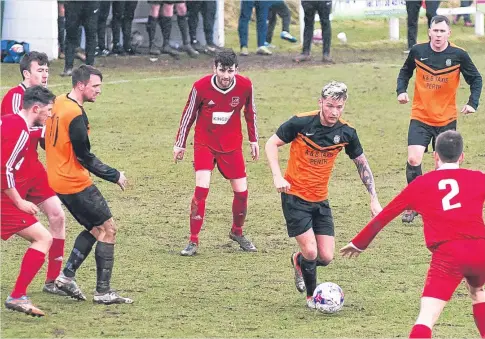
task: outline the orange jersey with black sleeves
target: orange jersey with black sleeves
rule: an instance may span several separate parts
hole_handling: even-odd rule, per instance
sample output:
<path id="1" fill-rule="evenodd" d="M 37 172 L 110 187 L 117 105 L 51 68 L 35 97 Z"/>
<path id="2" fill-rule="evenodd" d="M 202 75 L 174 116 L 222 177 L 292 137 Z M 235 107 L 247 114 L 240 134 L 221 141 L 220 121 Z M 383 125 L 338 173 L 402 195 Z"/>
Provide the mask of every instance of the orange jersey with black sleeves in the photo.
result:
<path id="1" fill-rule="evenodd" d="M 328 184 L 337 156 L 343 148 L 352 160 L 364 153 L 355 129 L 341 119 L 332 127 L 323 126 L 320 121 L 319 110 L 296 115 L 279 127 L 276 134 L 284 143 L 291 143 L 290 152 L 285 178 L 291 185 L 288 193 L 295 195 L 309 202 L 319 202 L 327 199 L 328 193 Z"/>
<path id="2" fill-rule="evenodd" d="M 52 117 L 48 119 L 46 125 L 45 144 L 48 180 L 51 187 L 56 193 L 63 194 L 74 194 L 82 191 L 93 184 L 90 172 L 108 181 L 116 183 L 119 179 L 120 174 L 117 170 L 102 163 L 91 151 L 91 147 L 88 135 L 90 130 L 89 120 L 83 108 L 74 100 L 67 95 L 62 95 L 57 97 L 52 110 Z"/>
<path id="3" fill-rule="evenodd" d="M 465 81 L 469 84 L 471 93 L 467 104 L 477 109 L 482 87 L 482 78 L 467 52 L 461 48 L 451 43 L 444 51 L 438 52 L 433 51 L 429 42 L 413 46 L 399 74 L 397 81 L 397 95 L 407 91 L 409 81 L 416 69 L 415 89 L 412 107 L 411 118 L 432 126 L 444 126 L 457 119 L 456 95 L 460 81 L 460 72 L 464 77 Z"/>

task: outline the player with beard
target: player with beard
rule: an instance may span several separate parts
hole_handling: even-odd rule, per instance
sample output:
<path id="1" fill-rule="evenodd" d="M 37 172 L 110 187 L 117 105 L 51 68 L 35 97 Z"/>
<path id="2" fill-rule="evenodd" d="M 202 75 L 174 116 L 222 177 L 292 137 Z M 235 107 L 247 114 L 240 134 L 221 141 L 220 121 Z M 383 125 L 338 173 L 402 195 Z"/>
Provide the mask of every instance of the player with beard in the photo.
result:
<path id="1" fill-rule="evenodd" d="M 1 212 L 1 218 L 0 231 L 2 240 L 6 240 L 15 234 L 29 241 L 31 245 L 24 255 L 17 280 L 14 288 L 5 302 L 6 308 L 36 316 L 44 316 L 45 312 L 34 306 L 26 294 L 29 285 L 43 265 L 46 254 L 49 250 L 53 241 L 52 236 L 34 216 L 39 210 L 38 206 L 29 199 L 28 193 L 31 187 L 24 183 L 18 185 L 17 171 L 27 164 L 23 161 L 27 155 L 27 150 L 29 146 L 29 130 L 34 127 L 42 127 L 50 115 L 55 97 L 49 90 L 41 86 L 34 86 L 26 89 L 23 94 L 22 107 L 16 114 L 3 115 L 1 121 Z M 36 180 L 28 180 L 29 185 L 36 186 Z"/>
<path id="2" fill-rule="evenodd" d="M 187 139 L 192 124 L 196 121 L 194 140 L 194 163 L 196 186 L 191 204 L 190 221 L 190 239 L 186 248 L 180 252 L 182 256 L 194 256 L 198 249 L 200 231 L 204 222 L 205 210 L 205 204 L 209 189 L 211 174 L 216 164 L 222 175 L 230 181 L 234 194 L 232 207 L 233 217 L 232 229 L 229 234 L 230 239 L 236 241 L 244 251 L 255 252 L 257 248 L 242 234 L 247 211 L 248 189 L 246 171 L 242 147 L 241 111 L 244 107 L 244 116 L 246 121 L 249 138 L 252 159 L 256 161 L 259 157 L 259 151 L 253 88 L 252 83 L 249 79 L 238 74 L 238 64 L 237 57 L 232 49 L 226 49 L 217 53 L 214 61 L 213 74 L 204 77 L 194 83 L 181 118 L 174 148 L 174 161 L 178 162 L 184 158 Z"/>
<path id="3" fill-rule="evenodd" d="M 37 205 L 42 212 L 47 216 L 49 223 L 49 231 L 54 239 L 49 251 L 47 272 L 43 291 L 49 293 L 60 295 L 66 294 L 55 287 L 54 281 L 59 274 L 62 266 L 65 242 L 65 215 L 59 199 L 49 185 L 46 171 L 38 156 L 37 149 L 39 144 L 43 145 L 45 126 L 34 126 L 29 129 L 29 144 L 25 155 L 24 162 L 16 174 L 16 185 L 18 190 L 24 190 L 28 188 L 26 199 Z M 9 90 L 3 98 L 1 106 L 1 115 L 12 114 L 18 114 L 22 109 L 23 96 L 27 88 L 40 85 L 46 88 L 49 74 L 49 64 L 47 54 L 33 51 L 23 56 L 20 63 L 20 70 L 23 80 L 19 85 Z"/>

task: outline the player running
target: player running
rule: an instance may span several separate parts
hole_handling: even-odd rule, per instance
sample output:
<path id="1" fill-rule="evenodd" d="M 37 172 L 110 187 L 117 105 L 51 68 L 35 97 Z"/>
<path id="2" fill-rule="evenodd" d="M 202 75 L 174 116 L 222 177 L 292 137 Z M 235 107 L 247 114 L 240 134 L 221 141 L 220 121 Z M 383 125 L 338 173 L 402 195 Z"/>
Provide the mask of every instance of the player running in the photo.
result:
<path id="1" fill-rule="evenodd" d="M 429 144 L 434 142 L 438 134 L 444 131 L 456 129 L 457 121 L 456 95 L 459 85 L 461 72 L 470 88 L 470 95 L 468 101 L 460 111 L 465 114 L 474 113 L 478 107 L 482 84 L 482 78 L 467 52 L 447 41 L 451 33 L 449 18 L 439 15 L 432 18 L 428 33 L 430 38 L 429 42 L 413 46 L 399 74 L 397 81 L 397 99 L 400 104 L 405 104 L 410 101 L 406 90 L 416 68 L 416 77 L 415 88 L 408 134 L 408 158 L 406 166 L 406 176 L 408 184 L 423 172 L 421 166 L 424 153 Z M 412 222 L 417 214 L 411 210 L 407 210 L 403 213 L 402 221 L 408 223 Z"/>
<path id="2" fill-rule="evenodd" d="M 28 155 L 29 139 L 29 132 L 31 128 L 43 126 L 50 115 L 55 97 L 49 90 L 41 86 L 34 86 L 26 89 L 22 96 L 22 102 L 18 105 L 24 107 L 15 113 L 2 116 L 0 124 L 1 132 L 1 216 L 0 231 L 2 240 L 6 240 L 15 234 L 23 238 L 31 243 L 22 260 L 20 271 L 13 290 L 5 301 L 6 308 L 36 316 L 45 316 L 44 312 L 33 305 L 27 295 L 27 288 L 42 266 L 45 260 L 45 255 L 49 250 L 53 241 L 52 236 L 37 219 L 35 215 L 39 210 L 35 197 L 28 196 L 30 191 L 43 179 L 41 177 L 23 182 L 19 185 L 17 174 L 26 163 L 25 159 Z"/>
<path id="3" fill-rule="evenodd" d="M 29 143 L 25 156 L 24 162 L 16 174 L 17 189 L 23 191 L 28 187 L 27 199 L 36 205 L 47 216 L 49 224 L 49 231 L 54 239 L 48 255 L 48 264 L 46 278 L 43 288 L 44 292 L 60 295 L 66 294 L 55 287 L 54 281 L 59 274 L 62 267 L 65 241 L 65 214 L 62 208 L 60 200 L 49 186 L 46 171 L 38 156 L 37 150 L 39 143 L 43 143 L 45 126 L 32 126 L 30 130 Z M 20 70 L 23 80 L 19 85 L 9 90 L 4 97 L 1 104 L 1 115 L 12 114 L 17 114 L 21 111 L 24 94 L 27 88 L 39 85 L 47 87 L 49 64 L 47 54 L 33 51 L 23 56 L 20 63 Z"/>
<path id="4" fill-rule="evenodd" d="M 265 148 L 275 187 L 281 195 L 283 213 L 286 220 L 288 236 L 295 237 L 301 252 L 293 253 L 291 261 L 295 271 L 295 285 L 299 292 L 307 291 L 307 307 L 316 308 L 312 298 L 317 282 L 317 266 L 328 266 L 334 258 L 335 241 L 334 223 L 328 199 L 328 185 L 336 158 L 343 149 L 356 165 L 360 177 L 370 196 L 370 206 L 372 215 L 378 214 L 381 209 L 377 195 L 373 176 L 355 129 L 341 118 L 347 99 L 347 85 L 334 81 L 323 87 L 319 101 L 319 110 L 296 115 L 280 126 L 276 132 L 267 142 Z M 288 165 L 284 178 L 282 175 L 278 160 L 278 147 L 291 143 Z"/>
<path id="5" fill-rule="evenodd" d="M 190 225 L 190 239 L 186 248 L 180 252 L 182 256 L 192 256 L 197 253 L 199 242 L 199 234 L 204 221 L 205 211 L 205 203 L 209 190 L 211 173 L 216 164 L 222 175 L 230 181 L 234 194 L 232 209 L 233 215 L 233 225 L 228 237 L 237 242 L 244 251 L 255 252 L 257 248 L 242 234 L 247 211 L 248 189 L 245 164 L 242 148 L 241 112 L 243 108 L 248 132 L 252 159 L 256 161 L 259 157 L 259 151 L 256 121 L 256 108 L 254 102 L 253 86 L 249 79 L 238 74 L 238 64 L 237 57 L 232 49 L 226 49 L 217 53 L 214 62 L 213 70 L 214 74 L 206 76 L 195 82 L 191 91 L 181 119 L 174 148 L 174 162 L 182 160 L 185 154 L 187 138 L 192 124 L 196 121 L 194 140 L 194 164 L 196 180 L 195 192 L 191 202 Z"/>
<path id="6" fill-rule="evenodd" d="M 463 161 L 463 139 L 457 131 L 445 131 L 437 137 L 434 158 L 437 170 L 428 173 L 417 178 L 398 195 L 347 245 L 340 250 L 343 256 L 357 256 L 366 249 L 374 238 L 384 227 L 404 210 L 409 209 L 417 211 L 423 218 L 426 245 L 432 254 L 431 261 L 422 295 L 420 312 L 409 338 L 431 338 L 433 327 L 445 306 L 462 280 L 466 279 L 472 301 L 474 318 L 481 337 L 485 339 L 485 292 L 483 288 L 485 281 L 485 226 L 482 215 L 485 201 L 485 174 L 482 172 L 459 168 L 459 164 Z"/>

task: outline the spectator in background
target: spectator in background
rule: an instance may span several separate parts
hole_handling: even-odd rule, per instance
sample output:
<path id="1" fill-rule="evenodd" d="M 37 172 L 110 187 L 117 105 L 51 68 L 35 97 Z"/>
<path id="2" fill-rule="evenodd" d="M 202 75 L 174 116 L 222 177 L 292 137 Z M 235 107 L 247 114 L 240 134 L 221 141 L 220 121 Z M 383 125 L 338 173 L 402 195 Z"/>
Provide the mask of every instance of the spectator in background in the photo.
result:
<path id="1" fill-rule="evenodd" d="M 110 52 L 106 45 L 106 32 L 107 20 L 110 12 L 111 6 L 112 1 L 101 1 L 99 9 L 97 29 L 97 48 L 96 46 L 95 56 L 109 56 Z"/>
<path id="2" fill-rule="evenodd" d="M 65 37 L 66 33 L 65 18 L 65 6 L 64 8 L 65 1 L 58 1 L 58 45 L 59 49 L 58 54 L 59 59 L 65 59 Z M 82 29 L 83 28 L 79 27 L 78 34 L 75 51 L 75 57 L 84 62 L 86 61 L 86 56 L 84 50 L 79 46 L 80 44 L 82 33 Z"/>
<path id="3" fill-rule="evenodd" d="M 406 0 L 407 20 L 407 30 L 408 48 L 404 53 L 409 53 L 409 51 L 417 42 L 418 26 L 418 22 L 420 9 L 422 5 L 422 1 L 410 0 Z M 440 0 L 425 0 L 426 11 L 426 15 L 428 22 L 428 29 L 431 24 L 431 19 L 435 16 L 440 4 Z"/>
<path id="4" fill-rule="evenodd" d="M 268 28 L 266 38 L 265 46 L 269 47 L 273 46 L 271 44 L 277 19 L 277 14 L 282 20 L 282 31 L 280 35 L 280 38 L 288 41 L 293 43 L 298 42 L 296 38 L 290 34 L 291 12 L 284 0 L 277 0 L 279 1 L 274 1 L 269 11 L 268 20 Z"/>
<path id="5" fill-rule="evenodd" d="M 80 26 L 84 26 L 86 41 L 86 65 L 94 65 L 96 43 L 97 45 L 97 29 L 98 23 L 99 1 L 66 1 L 64 4 L 65 11 L 66 33 L 65 68 L 61 76 L 71 76 L 74 63 L 76 49 L 79 45 L 79 30 Z"/>
<path id="6" fill-rule="evenodd" d="M 213 36 L 215 17 L 217 8 L 217 4 L 216 0 L 198 0 L 196 1 L 187 1 L 186 6 L 187 6 L 187 10 L 189 33 L 192 47 L 199 52 L 214 53 L 220 49 L 214 43 Z M 203 21 L 203 27 L 206 43 L 205 47 L 198 41 L 196 36 L 199 19 L 199 11 L 202 15 Z"/>
<path id="7" fill-rule="evenodd" d="M 58 46 L 59 52 L 58 50 L 59 59 L 64 59 L 65 57 L 65 14 L 64 1 L 58 1 L 58 17 L 57 21 L 58 31 Z"/>
<path id="8" fill-rule="evenodd" d="M 240 55 L 245 56 L 249 55 L 248 46 L 248 27 L 251 17 L 253 8 L 256 8 L 257 31 L 257 42 L 258 46 L 257 50 L 257 54 L 264 55 L 271 55 L 272 53 L 270 49 L 265 46 L 268 24 L 267 22 L 269 9 L 274 1 L 268 0 L 241 0 L 241 7 L 238 28 L 241 52 L 240 50 Z"/>
<path id="9" fill-rule="evenodd" d="M 149 41 L 149 54 L 154 55 L 160 55 L 160 49 L 155 45 L 155 41 L 156 29 L 157 22 L 162 26 L 161 22 L 159 20 L 159 14 L 160 8 L 162 1 L 148 1 L 148 3 L 151 6 L 146 28 L 147 30 Z"/>
<path id="10" fill-rule="evenodd" d="M 311 58 L 310 54 L 313 37 L 315 17 L 316 12 L 319 15 L 322 32 L 323 48 L 323 57 L 322 61 L 325 63 L 334 63 L 330 56 L 331 38 L 331 30 L 330 15 L 332 7 L 332 1 L 314 0 L 302 0 L 301 2 L 304 12 L 304 34 L 303 49 L 301 54 L 293 59 L 296 62 L 300 62 L 309 61 Z"/>
<path id="11" fill-rule="evenodd" d="M 131 45 L 131 33 L 134 16 L 138 1 L 113 1 L 112 5 L 113 11 L 111 24 L 113 37 L 113 49 L 111 53 L 119 55 L 134 55 L 135 53 Z M 120 43 L 120 31 L 123 36 L 123 47 Z"/>
<path id="12" fill-rule="evenodd" d="M 150 43 L 150 54 L 155 55 L 159 55 L 160 51 L 154 44 L 156 22 L 158 22 L 162 31 L 163 43 L 161 53 L 168 54 L 176 58 L 180 57 L 180 52 L 170 46 L 170 39 L 172 27 L 172 17 L 174 13 L 174 4 L 177 12 L 177 21 L 182 36 L 183 44 L 183 48 L 189 56 L 196 57 L 200 54 L 191 46 L 188 31 L 187 16 L 186 18 L 187 10 L 185 1 L 148 1 L 151 6 L 150 15 L 148 19 L 147 27 Z M 162 14 L 160 17 L 160 8 L 162 5 Z"/>
<path id="13" fill-rule="evenodd" d="M 471 14 L 465 14 L 461 15 L 459 14 L 457 15 L 456 15 L 453 21 L 453 24 L 457 24 L 461 16 L 463 16 L 464 20 L 464 26 L 467 27 L 473 27 L 474 25 L 471 20 L 470 15 Z M 460 7 L 468 7 L 472 5 L 473 4 L 473 0 L 461 0 L 460 3 Z"/>

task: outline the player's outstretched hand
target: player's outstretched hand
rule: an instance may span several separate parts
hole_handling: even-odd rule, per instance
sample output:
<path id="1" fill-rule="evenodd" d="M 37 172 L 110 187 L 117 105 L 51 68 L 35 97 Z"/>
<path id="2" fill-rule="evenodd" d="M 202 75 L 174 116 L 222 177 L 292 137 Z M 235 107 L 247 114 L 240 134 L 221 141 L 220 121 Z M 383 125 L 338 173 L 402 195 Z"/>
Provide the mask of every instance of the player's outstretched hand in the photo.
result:
<path id="1" fill-rule="evenodd" d="M 290 184 L 281 176 L 277 176 L 279 177 L 274 177 L 274 184 L 276 188 L 279 193 L 284 192 L 288 192 L 290 188 Z"/>
<path id="2" fill-rule="evenodd" d="M 259 152 L 260 154 L 259 148 L 259 144 L 256 142 L 252 142 L 251 144 L 250 142 L 251 153 L 252 159 L 255 161 L 259 159 Z"/>
<path id="3" fill-rule="evenodd" d="M 17 207 L 24 212 L 30 214 L 35 215 L 39 212 L 39 208 L 34 204 L 33 203 L 26 200 L 22 200 L 18 203 Z"/>
<path id="4" fill-rule="evenodd" d="M 377 198 L 375 198 L 371 200 L 371 205 L 370 203 L 371 211 L 371 216 L 374 217 L 382 211 L 382 208 Z"/>
<path id="5" fill-rule="evenodd" d="M 174 162 L 176 163 L 179 161 L 183 160 L 185 152 L 185 148 L 181 148 L 176 146 L 174 146 L 173 153 Z"/>
<path id="6" fill-rule="evenodd" d="M 350 243 L 339 250 L 340 254 L 344 257 L 352 258 L 353 257 L 358 257 L 362 251 L 359 250 L 354 246 Z"/>
<path id="7" fill-rule="evenodd" d="M 467 104 L 462 108 L 461 113 L 464 113 L 466 115 L 473 113 L 477 112 L 476 111 L 473 107 Z"/>
<path id="8" fill-rule="evenodd" d="M 409 97 L 407 93 L 402 93 L 398 95 L 397 99 L 400 104 L 405 104 L 409 102 Z"/>
<path id="9" fill-rule="evenodd" d="M 127 183 L 127 179 L 124 174 L 124 172 L 120 172 L 120 176 L 118 181 L 117 183 L 123 191 L 125 190 Z"/>

